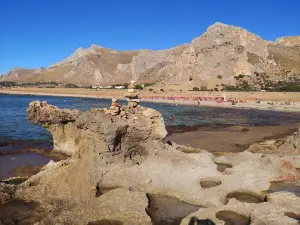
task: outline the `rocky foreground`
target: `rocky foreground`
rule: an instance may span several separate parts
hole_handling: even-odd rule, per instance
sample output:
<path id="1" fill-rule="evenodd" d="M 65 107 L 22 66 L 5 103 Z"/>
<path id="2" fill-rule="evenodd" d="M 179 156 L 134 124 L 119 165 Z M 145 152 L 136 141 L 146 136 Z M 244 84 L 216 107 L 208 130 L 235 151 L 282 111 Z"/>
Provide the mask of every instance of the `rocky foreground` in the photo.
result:
<path id="1" fill-rule="evenodd" d="M 61 109 L 45 102 L 31 102 L 28 109 L 28 120 L 43 126 L 52 133 L 55 147 L 54 151 L 62 152 L 69 155 L 68 159 L 47 164 L 39 173 L 18 186 L 6 184 L 0 185 L 0 224 L 11 224 L 1 210 L 6 205 L 22 201 L 35 205 L 35 211 L 31 216 L 33 224 L 152 224 L 154 219 L 147 214 L 152 195 L 167 196 L 199 207 L 199 210 L 183 219 L 181 224 L 191 224 L 191 220 L 212 220 L 216 225 L 231 224 L 241 225 L 246 224 L 294 225 L 299 224 L 300 212 L 300 198 L 291 192 L 271 192 L 271 185 L 289 181 L 295 185 L 300 185 L 299 179 L 300 159 L 299 155 L 300 141 L 299 132 L 290 137 L 282 145 L 274 147 L 274 153 L 269 151 L 270 147 L 263 145 L 252 146 L 247 151 L 216 156 L 205 150 L 191 148 L 163 141 L 167 134 L 161 114 L 155 110 L 137 105 L 114 107 L 110 109 L 93 109 L 83 112 L 77 110 Z"/>

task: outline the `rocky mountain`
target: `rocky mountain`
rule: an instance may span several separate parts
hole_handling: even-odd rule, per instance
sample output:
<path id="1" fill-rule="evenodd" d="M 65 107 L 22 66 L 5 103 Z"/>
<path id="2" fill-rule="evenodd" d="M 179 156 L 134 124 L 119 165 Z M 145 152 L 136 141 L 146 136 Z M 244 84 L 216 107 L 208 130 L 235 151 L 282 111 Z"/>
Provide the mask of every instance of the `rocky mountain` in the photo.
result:
<path id="1" fill-rule="evenodd" d="M 204 84 L 209 86 L 213 86 L 217 84 L 228 84 L 236 81 L 233 77 L 241 74 L 252 76 L 256 73 L 265 73 L 275 80 L 280 79 L 289 75 L 300 75 L 300 37 L 290 37 L 280 38 L 273 42 L 267 41 L 256 35 L 242 28 L 228 25 L 220 23 L 216 23 L 208 28 L 206 32 L 188 44 L 181 45 L 171 49 L 155 51 L 145 49 L 132 51 L 120 51 L 99 46 L 93 45 L 89 48 L 79 48 L 68 58 L 51 66 L 47 69 L 42 68 L 38 70 L 20 69 L 14 69 L 2 77 L 0 81 L 35 82 L 39 81 L 46 82 L 54 81 L 61 83 L 72 83 L 82 85 L 104 85 L 122 83 L 128 82 L 132 79 L 142 82 L 147 82 L 171 85 L 187 85 Z"/>

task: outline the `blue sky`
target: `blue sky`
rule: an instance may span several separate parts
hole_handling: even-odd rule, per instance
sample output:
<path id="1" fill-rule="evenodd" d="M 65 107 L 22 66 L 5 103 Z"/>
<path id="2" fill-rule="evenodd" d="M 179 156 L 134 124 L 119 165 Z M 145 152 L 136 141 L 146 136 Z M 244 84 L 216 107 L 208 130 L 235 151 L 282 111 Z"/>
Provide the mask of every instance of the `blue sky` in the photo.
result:
<path id="1" fill-rule="evenodd" d="M 181 44 L 190 42 L 194 38 L 200 36 L 209 26 L 218 21 L 229 24 L 243 27 L 250 31 L 255 33 L 267 40 L 274 40 L 278 37 L 294 35 L 300 35 L 300 0 L 253 0 L 249 1 L 237 0 L 132 0 L 0 0 L 0 74 L 4 74 L 15 67 L 35 68 L 46 67 L 69 56 L 79 47 L 87 47 L 94 44 L 121 50 L 146 48 L 151 49 L 165 49 Z"/>

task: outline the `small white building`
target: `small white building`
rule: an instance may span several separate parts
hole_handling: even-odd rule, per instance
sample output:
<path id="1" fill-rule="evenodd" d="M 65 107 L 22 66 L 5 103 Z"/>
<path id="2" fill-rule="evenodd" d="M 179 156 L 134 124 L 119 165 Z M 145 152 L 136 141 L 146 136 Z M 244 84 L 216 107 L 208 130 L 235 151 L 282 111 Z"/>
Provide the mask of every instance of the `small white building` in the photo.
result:
<path id="1" fill-rule="evenodd" d="M 125 89 L 125 87 L 123 86 L 115 86 L 115 89 Z"/>
<path id="2" fill-rule="evenodd" d="M 100 85 L 94 85 L 93 84 L 92 89 L 102 89 L 104 87 Z"/>

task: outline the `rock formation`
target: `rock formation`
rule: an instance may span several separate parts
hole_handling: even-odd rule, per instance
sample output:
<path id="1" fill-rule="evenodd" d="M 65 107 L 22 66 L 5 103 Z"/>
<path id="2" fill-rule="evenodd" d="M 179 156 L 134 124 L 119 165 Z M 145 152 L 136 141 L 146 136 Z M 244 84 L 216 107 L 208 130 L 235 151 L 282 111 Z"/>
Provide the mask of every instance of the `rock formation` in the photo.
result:
<path id="1" fill-rule="evenodd" d="M 280 152 L 296 154 L 300 154 L 300 127 L 295 133 L 287 138 L 281 146 L 280 145 L 278 149 Z"/>
<path id="2" fill-rule="evenodd" d="M 125 96 L 128 100 L 128 106 L 131 107 L 135 108 L 136 107 L 139 105 L 139 94 L 135 88 L 135 82 L 133 79 L 130 83 L 129 87 L 128 88 L 128 92 L 129 93 L 125 94 Z"/>
<path id="3" fill-rule="evenodd" d="M 290 37 L 285 37 L 276 39 L 275 43 L 278 44 L 280 44 L 286 46 L 295 46 L 300 45 L 300 36 L 288 36 Z"/>
<path id="4" fill-rule="evenodd" d="M 291 76 L 300 74 L 300 52 L 299 37 L 292 37 L 278 38 L 275 43 L 264 40 L 260 37 L 242 28 L 228 25 L 220 23 L 216 23 L 208 28 L 206 32 L 199 37 L 193 40 L 191 44 L 184 44 L 171 49 L 155 51 L 145 49 L 133 51 L 119 51 L 94 45 L 87 49 L 81 48 L 75 51 L 73 55 L 47 69 L 37 70 L 24 70 L 20 69 L 11 71 L 7 75 L 2 77 L 1 81 L 35 82 L 40 81 L 53 81 L 61 83 L 73 83 L 79 85 L 104 85 L 122 83 L 129 83 L 130 80 L 135 80 L 140 83 L 151 82 L 159 85 L 174 84 L 193 87 L 200 84 L 209 85 L 235 83 L 234 77 L 241 74 L 255 77 L 255 72 L 261 73 L 266 72 L 272 80 L 287 79 L 286 75 Z"/>
<path id="5" fill-rule="evenodd" d="M 52 133 L 56 151 L 61 151 L 70 155 L 68 159 L 57 162 L 51 162 L 38 173 L 16 188 L 13 194 L 14 198 L 31 202 L 38 202 L 41 206 L 44 217 L 38 219 L 37 224 L 88 224 L 110 222 L 114 224 L 151 224 L 151 219 L 146 212 L 148 201 L 146 194 L 155 194 L 172 197 L 180 201 L 207 208 L 198 210 L 195 215 L 204 219 L 209 218 L 217 224 L 222 224 L 226 221 L 237 220 L 248 221 L 250 217 L 255 219 L 253 224 L 271 224 L 275 220 L 287 222 L 286 224 L 296 224 L 298 220 L 292 219 L 291 215 L 297 218 L 299 197 L 289 194 L 283 195 L 276 193 L 269 195 L 271 182 L 281 182 L 284 177 L 294 177 L 299 179 L 299 172 L 292 166 L 293 160 L 288 161 L 275 155 L 266 155 L 258 153 L 245 152 L 220 156 L 216 156 L 204 150 L 200 150 L 195 153 L 184 153 L 186 146 L 181 146 L 169 142 L 163 143 L 167 133 L 160 113 L 150 108 L 121 106 L 118 114 L 111 113 L 109 109 L 94 109 L 84 112 L 74 110 L 60 109 L 45 102 L 31 102 L 28 109 L 28 120 L 43 126 Z M 226 163 L 231 167 L 220 172 L 216 163 Z M 293 207 L 288 207 L 288 201 L 284 202 L 279 200 L 288 197 L 294 203 Z M 8 201 L 12 193 L 0 195 L 3 201 Z M 188 219 L 183 220 L 183 224 L 187 224 Z"/>

